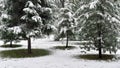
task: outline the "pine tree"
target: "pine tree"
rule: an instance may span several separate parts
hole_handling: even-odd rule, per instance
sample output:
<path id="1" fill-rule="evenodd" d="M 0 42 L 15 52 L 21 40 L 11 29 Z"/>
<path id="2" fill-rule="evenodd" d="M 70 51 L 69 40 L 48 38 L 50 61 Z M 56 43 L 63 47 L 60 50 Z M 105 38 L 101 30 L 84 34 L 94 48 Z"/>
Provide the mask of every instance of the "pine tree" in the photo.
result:
<path id="1" fill-rule="evenodd" d="M 85 46 L 85 49 L 94 49 L 98 51 L 99 51 L 99 58 L 102 58 L 102 52 L 110 51 L 108 52 L 112 53 L 110 52 L 116 52 L 117 50 L 117 41 L 119 26 L 120 25 L 119 22 L 120 22 L 118 9 L 117 10 L 116 5 L 114 1 L 112 0 L 85 0 L 81 2 L 81 7 L 77 10 L 75 14 L 77 15 L 75 16 L 79 16 L 78 19 L 78 20 L 80 23 L 78 25 L 80 37 L 83 40 L 88 41 L 93 44 L 90 44 Z"/>
<path id="2" fill-rule="evenodd" d="M 42 34 L 49 34 L 50 33 L 52 28 L 51 21 L 50 21 L 52 18 L 51 19 L 52 9 L 48 7 L 48 6 L 44 0 L 36 0 L 34 1 L 28 1 L 26 4 L 24 9 L 23 10 L 25 13 L 25 15 L 20 18 L 23 20 L 23 21 L 21 25 L 21 27 L 23 31 L 22 33 L 26 35 L 27 36 L 23 36 L 27 38 L 28 42 L 28 53 L 32 53 L 31 48 L 31 37 L 39 37 L 44 35 Z"/>
<path id="3" fill-rule="evenodd" d="M 7 3 L 5 3 L 5 8 L 3 8 L 7 11 L 5 11 L 3 16 L 5 17 L 9 17 L 9 19 L 7 18 L 2 19 L 4 20 L 3 26 L 5 27 L 5 30 L 1 30 L 3 31 L 7 31 L 10 29 L 8 28 L 13 28 L 17 26 L 21 29 L 21 31 L 18 35 L 20 40 L 21 39 L 27 39 L 27 40 L 29 39 L 28 43 L 29 47 L 28 46 L 29 50 L 29 54 L 31 51 L 31 39 L 29 37 L 41 36 L 41 34 L 49 34 L 51 32 L 52 32 L 53 27 L 52 24 L 52 13 L 51 6 L 52 8 L 51 2 L 50 2 L 47 0 L 28 0 L 30 1 L 26 0 L 3 0 Z M 13 32 L 14 32 L 14 30 L 10 31 Z M 5 40 L 7 38 L 6 36 Z M 48 31 L 49 29 L 49 32 Z"/>
<path id="4" fill-rule="evenodd" d="M 66 36 L 66 49 L 68 47 L 68 43 L 70 36 L 73 36 L 74 34 L 74 30 L 76 23 L 75 18 L 73 16 L 71 5 L 69 5 L 69 1 L 66 1 L 62 0 L 62 4 L 63 8 L 60 9 L 60 11 L 59 20 L 60 20 L 58 24 L 58 33 L 59 33 L 58 37 L 65 38 Z"/>
<path id="5" fill-rule="evenodd" d="M 1 30 L 0 28 L 1 34 L 1 40 L 3 40 L 5 44 L 8 42 L 10 42 L 10 47 L 14 46 L 13 45 L 13 42 L 19 42 L 20 41 L 19 36 L 20 31 L 21 32 L 20 28 L 16 26 L 17 27 L 13 27 L 11 28 L 3 26 Z"/>
<path id="6" fill-rule="evenodd" d="M 28 42 L 28 53 L 31 53 L 31 37 L 34 36 L 36 31 L 41 32 L 42 24 L 43 24 L 41 18 L 35 9 L 36 9 L 36 7 L 33 3 L 32 1 L 28 1 L 26 4 L 24 9 L 23 10 L 25 13 L 25 15 L 20 18 L 23 20 L 23 23 L 21 27 L 26 36 L 25 37 L 27 38 Z M 38 9 L 41 9 L 41 6 L 40 5 L 36 6 L 40 8 Z"/>
<path id="7" fill-rule="evenodd" d="M 12 16 L 8 15 L 7 9 L 5 8 L 6 6 L 7 0 L 4 0 L 0 2 L 1 3 L 0 8 L 1 6 L 1 13 L 0 22 L 1 20 L 0 25 L 0 39 L 4 41 L 4 43 L 10 42 L 10 47 L 12 47 L 12 42 L 15 41 L 13 42 L 18 42 L 19 41 L 18 36 L 17 30 L 18 31 L 17 29 L 16 31 L 16 27 L 11 28 L 6 25 L 8 25 L 7 21 L 8 23 L 11 19 L 11 17 Z M 18 30 L 18 27 L 17 28 Z"/>
<path id="8" fill-rule="evenodd" d="M 21 16 L 25 13 L 22 11 L 25 5 L 25 3 L 29 0 L 3 0 L 6 1 L 5 5 L 5 9 L 7 13 L 7 15 L 10 15 L 11 16 L 11 20 L 7 21 L 6 24 L 8 27 L 12 27 L 17 26 L 21 23 L 21 18 L 20 20 Z"/>

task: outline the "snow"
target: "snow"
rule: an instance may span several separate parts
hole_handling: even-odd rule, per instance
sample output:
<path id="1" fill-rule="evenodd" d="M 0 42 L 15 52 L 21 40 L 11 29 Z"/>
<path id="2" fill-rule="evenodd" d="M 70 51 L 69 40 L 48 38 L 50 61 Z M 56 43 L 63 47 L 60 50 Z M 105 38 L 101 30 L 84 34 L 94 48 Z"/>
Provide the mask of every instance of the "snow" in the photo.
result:
<path id="1" fill-rule="evenodd" d="M 83 5 L 79 8 L 82 10 L 84 10 L 84 8 L 89 7 L 87 5 Z M 78 8 L 78 10 L 79 10 L 79 9 Z"/>
<path id="2" fill-rule="evenodd" d="M 89 13 L 86 13 L 85 16 L 88 20 L 89 17 Z"/>
<path id="3" fill-rule="evenodd" d="M 49 39 L 45 38 L 47 39 L 40 39 L 32 40 L 32 48 L 38 48 L 47 49 L 53 52 L 51 53 L 53 54 L 46 56 L 41 57 L 27 58 L 18 58 L 20 59 L 12 58 L 0 58 L 0 68 L 97 68 L 95 67 L 100 68 L 120 68 L 120 60 L 114 61 L 104 61 L 100 60 L 102 61 L 89 60 L 77 59 L 74 57 L 73 56 L 82 54 L 81 50 L 78 48 L 80 47 L 74 44 L 77 48 L 72 50 L 57 50 L 51 49 L 51 47 L 59 45 L 65 45 L 65 42 L 62 43 L 61 41 L 53 41 L 53 39 Z M 27 48 L 27 41 L 22 41 L 18 44 L 22 44 L 25 45 L 19 48 L 16 48 L 14 49 Z M 77 41 L 70 41 L 70 45 L 73 45 L 73 43 L 79 42 Z M 0 51 L 6 50 L 10 50 L 11 49 L 0 48 Z M 92 52 L 86 52 L 89 53 L 97 53 L 94 51 L 90 51 Z M 116 53 L 119 54 L 120 54 L 120 50 Z M 0 41 L 0 45 L 1 44 L 4 42 Z"/>
<path id="4" fill-rule="evenodd" d="M 69 16 L 70 19 L 72 17 L 72 13 L 70 12 L 65 13 Z"/>
<path id="5" fill-rule="evenodd" d="M 119 20 L 114 17 L 113 16 L 111 20 L 114 22 L 120 22 Z"/>
<path id="6" fill-rule="evenodd" d="M 60 35 L 62 32 L 65 34 L 67 30 L 67 27 L 62 27 L 60 31 Z"/>
<path id="7" fill-rule="evenodd" d="M 41 0 L 36 0 L 40 3 L 41 3 Z"/>
<path id="8" fill-rule="evenodd" d="M 37 8 L 41 9 L 39 8 L 43 7 L 39 4 L 37 4 Z"/>
<path id="9" fill-rule="evenodd" d="M 34 4 L 30 1 L 28 1 L 25 6 L 26 7 L 34 7 Z"/>
<path id="10" fill-rule="evenodd" d="M 7 31 L 13 31 L 13 33 L 17 34 L 23 31 L 21 29 L 19 26 L 15 26 L 7 29 L 9 30 Z"/>
<path id="11" fill-rule="evenodd" d="M 51 25 L 48 25 L 55 31 L 57 31 L 57 28 L 55 26 Z"/>
<path id="12" fill-rule="evenodd" d="M 23 20 L 25 20 L 27 17 L 27 15 L 24 15 L 20 18 Z"/>
<path id="13" fill-rule="evenodd" d="M 74 56 L 82 54 L 95 54 L 98 52 L 94 51 L 85 51 L 80 49 L 78 44 L 73 44 L 80 41 L 70 41 L 70 45 L 76 46 L 78 48 L 71 50 L 60 50 L 50 49 L 54 46 L 63 45 L 65 45 L 65 41 L 53 41 L 53 38 L 48 39 L 48 38 L 45 39 L 35 39 L 37 40 L 32 39 L 32 48 L 37 48 L 50 50 L 52 53 L 51 55 L 39 57 L 29 58 L 1 58 L 0 56 L 0 68 L 97 68 L 120 68 L 120 60 L 112 61 L 104 61 L 90 60 L 78 59 L 74 57 Z M 36 22 L 41 22 L 41 17 L 39 16 L 37 16 L 38 14 L 36 10 L 35 9 L 34 10 L 35 6 L 31 1 L 28 1 L 26 5 L 26 6 L 27 7 L 22 10 L 27 13 L 36 14 L 31 18 Z M 70 18 L 70 21 L 72 21 L 72 19 L 71 17 L 74 17 L 80 10 L 84 10 L 86 8 L 90 7 L 90 9 L 94 9 L 99 0 L 96 0 L 96 1 L 89 3 L 91 4 L 85 5 L 80 6 L 80 9 L 77 10 L 73 16 L 72 12 L 68 12 L 66 13 Z M 42 8 L 41 5 L 37 4 L 37 7 L 43 9 L 40 11 L 46 12 L 53 13 L 51 8 Z M 109 13 L 105 13 L 104 17 L 108 17 L 110 21 L 111 20 L 115 22 L 119 22 L 120 21 L 115 18 L 114 17 L 110 18 L 111 15 Z M 27 47 L 27 41 L 22 41 L 19 43 L 17 44 L 22 44 L 23 46 L 19 48 L 14 48 L 17 49 L 22 49 L 22 48 L 26 49 Z M 21 29 L 18 27 L 14 27 L 9 29 L 14 30 L 15 33 L 17 33 L 21 32 Z M 69 6 L 71 5 L 67 4 L 65 5 L 68 7 L 64 8 L 60 8 L 61 12 L 64 12 L 66 10 L 70 11 Z M 0 46 L 0 51 L 7 50 L 13 50 L 10 48 L 1 48 Z M 65 26 L 63 29 L 62 27 L 60 32 L 61 34 L 63 30 L 64 32 L 64 34 L 67 29 Z M 87 18 L 91 17 L 89 16 L 90 14 L 88 13 L 84 13 L 86 14 L 82 14 Z M 8 18 L 9 16 L 6 14 L 2 14 L 3 19 L 4 18 Z M 22 19 L 26 19 L 27 17 L 27 15 L 25 15 L 20 18 Z M 118 55 L 116 56 L 120 56 L 120 50 L 118 50 L 116 54 Z M 63 20 L 62 18 L 62 20 L 57 24 L 61 24 Z M 3 43 L 1 40 L 0 42 L 1 46 Z M 30 35 L 33 35 L 33 32 L 31 32 Z M 56 29 L 54 28 L 56 27 L 52 26 L 50 27 Z M 37 0 L 39 1 L 40 4 L 41 2 L 41 0 Z M 100 14 L 102 17 L 102 14 L 101 13 L 97 13 Z M 0 26 L 1 29 L 4 26 Z M 47 2 L 52 1 L 54 0 L 50 0 Z M 83 15 L 79 16 L 81 18 L 82 16 Z M 37 33 L 37 32 L 38 31 L 34 32 Z M 82 27 L 80 30 L 81 31 Z M 0 6 L 2 6 L 1 4 Z M 99 37 L 98 39 L 100 39 Z M 112 4 L 111 5 L 112 7 Z"/>
<path id="14" fill-rule="evenodd" d="M 33 9 L 29 8 L 25 8 L 22 10 L 26 13 L 35 14 L 38 15 L 36 14 L 37 12 L 37 11 Z"/>
<path id="15" fill-rule="evenodd" d="M 32 19 L 33 20 L 36 22 L 40 22 L 41 23 L 42 22 L 41 17 L 37 15 L 38 16 L 33 16 Z"/>
<path id="16" fill-rule="evenodd" d="M 10 16 L 4 13 L 1 15 L 1 19 L 2 18 L 8 19 L 9 17 Z"/>
<path id="17" fill-rule="evenodd" d="M 47 12 L 51 14 L 53 13 L 51 8 L 49 8 L 45 7 L 44 9 L 43 7 L 43 12 Z"/>
<path id="18" fill-rule="evenodd" d="M 96 7 L 96 4 L 100 1 L 98 0 L 91 2 L 90 5 L 90 9 L 92 9 Z"/>

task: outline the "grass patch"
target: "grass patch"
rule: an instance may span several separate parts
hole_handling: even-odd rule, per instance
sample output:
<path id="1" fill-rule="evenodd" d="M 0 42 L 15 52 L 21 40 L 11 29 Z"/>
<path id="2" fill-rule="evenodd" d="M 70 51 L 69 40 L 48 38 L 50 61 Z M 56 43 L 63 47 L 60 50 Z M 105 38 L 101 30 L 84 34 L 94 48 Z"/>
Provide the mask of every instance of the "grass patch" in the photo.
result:
<path id="1" fill-rule="evenodd" d="M 98 55 L 96 54 L 87 54 L 85 55 L 81 55 L 75 56 L 79 59 L 83 59 L 90 60 L 112 60 L 113 58 L 117 58 L 113 55 L 103 54 L 102 59 L 98 58 Z"/>
<path id="2" fill-rule="evenodd" d="M 32 49 L 32 53 L 30 54 L 27 53 L 27 49 L 19 49 L 17 50 L 10 50 L 2 51 L 0 52 L 0 56 L 3 58 L 20 58 L 33 57 L 45 56 L 50 54 L 50 51 L 43 49 Z"/>
<path id="3" fill-rule="evenodd" d="M 58 49 L 63 50 L 68 49 L 69 50 L 77 48 L 74 46 L 68 46 L 66 49 L 66 46 L 56 46 L 52 48 L 54 49 Z"/>
<path id="4" fill-rule="evenodd" d="M 1 45 L 0 47 L 6 48 L 15 48 L 23 46 L 18 44 L 13 44 L 12 47 L 10 47 L 10 44 L 4 44 L 6 45 Z"/>

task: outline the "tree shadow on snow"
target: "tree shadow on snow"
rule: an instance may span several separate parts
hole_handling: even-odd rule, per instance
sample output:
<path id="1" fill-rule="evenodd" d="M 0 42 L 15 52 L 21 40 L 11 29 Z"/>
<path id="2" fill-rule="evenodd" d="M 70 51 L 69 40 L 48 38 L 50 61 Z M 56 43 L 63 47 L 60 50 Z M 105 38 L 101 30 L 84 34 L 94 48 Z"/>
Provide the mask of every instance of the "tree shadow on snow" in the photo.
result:
<path id="1" fill-rule="evenodd" d="M 73 56 L 78 59 L 91 60 L 97 60 L 110 61 L 115 61 L 120 59 L 120 57 L 116 57 L 116 55 L 103 54 L 102 57 L 103 58 L 99 58 L 98 54 L 83 54 L 81 55 Z"/>
<path id="2" fill-rule="evenodd" d="M 66 49 L 66 46 L 55 46 L 50 49 L 55 49 L 64 50 L 68 49 L 66 50 L 71 50 L 77 48 L 74 46 L 68 46 Z"/>
<path id="3" fill-rule="evenodd" d="M 18 49 L 14 50 L 8 50 L 2 51 L 0 52 L 0 56 L 3 58 L 21 58 L 34 57 L 46 56 L 51 54 L 51 52 L 47 50 L 43 49 L 32 49 L 32 53 L 30 54 L 28 54 L 27 49 Z"/>
<path id="4" fill-rule="evenodd" d="M 12 47 L 9 45 L 11 44 L 4 44 L 6 45 L 1 45 L 0 47 L 6 48 L 15 48 L 23 46 L 18 44 L 13 44 Z"/>

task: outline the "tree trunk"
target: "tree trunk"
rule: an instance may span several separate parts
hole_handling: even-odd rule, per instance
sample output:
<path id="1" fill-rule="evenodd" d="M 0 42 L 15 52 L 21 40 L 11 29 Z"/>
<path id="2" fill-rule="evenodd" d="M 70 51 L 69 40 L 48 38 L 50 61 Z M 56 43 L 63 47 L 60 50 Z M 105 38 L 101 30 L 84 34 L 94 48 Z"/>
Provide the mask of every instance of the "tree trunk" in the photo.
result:
<path id="1" fill-rule="evenodd" d="M 98 42 L 98 46 L 99 54 L 99 58 L 102 58 L 102 50 L 101 43 L 101 39 L 99 39 Z"/>
<path id="2" fill-rule="evenodd" d="M 100 23 L 97 24 L 98 28 L 98 45 L 99 57 L 101 60 L 102 56 L 102 51 L 101 38 L 101 27 Z"/>
<path id="3" fill-rule="evenodd" d="M 31 48 L 31 38 L 29 36 L 28 41 L 28 54 L 32 53 Z"/>
<path id="4" fill-rule="evenodd" d="M 10 41 L 10 47 L 12 47 L 12 41 Z"/>
<path id="5" fill-rule="evenodd" d="M 69 39 L 68 32 L 67 34 L 66 37 L 67 35 L 66 44 L 66 48 L 68 48 L 68 43 Z"/>
<path id="6" fill-rule="evenodd" d="M 65 7 L 64 4 L 65 0 L 60 0 L 63 8 Z"/>

